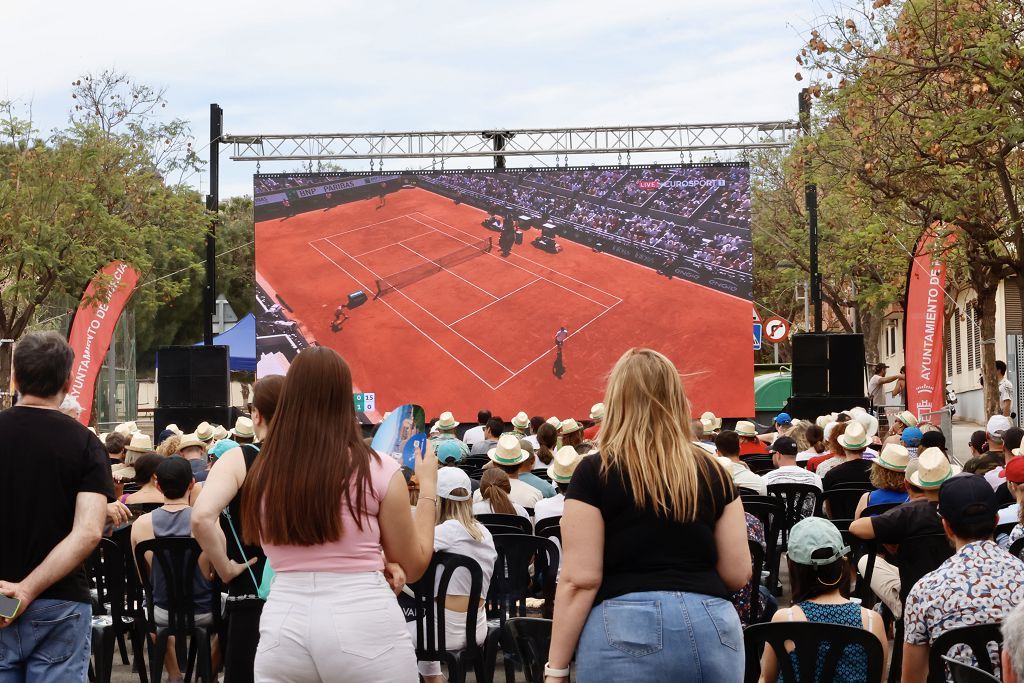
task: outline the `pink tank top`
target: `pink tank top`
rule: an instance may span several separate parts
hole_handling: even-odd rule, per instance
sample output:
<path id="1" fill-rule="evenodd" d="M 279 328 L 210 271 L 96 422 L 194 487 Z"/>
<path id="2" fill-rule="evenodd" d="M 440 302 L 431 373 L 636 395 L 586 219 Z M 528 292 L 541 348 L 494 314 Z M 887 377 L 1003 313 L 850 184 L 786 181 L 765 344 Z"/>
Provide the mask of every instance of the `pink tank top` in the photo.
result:
<path id="1" fill-rule="evenodd" d="M 262 547 L 275 572 L 325 572 L 346 573 L 380 571 L 384 567 L 380 539 L 380 530 L 378 517 L 381 503 L 394 474 L 399 471 L 399 464 L 387 454 L 380 454 L 379 458 L 370 458 L 370 479 L 366 499 L 367 517 L 362 519 L 362 530 L 358 527 L 346 504 L 341 511 L 343 523 L 341 538 L 337 541 L 314 546 L 275 545 L 263 543 Z"/>

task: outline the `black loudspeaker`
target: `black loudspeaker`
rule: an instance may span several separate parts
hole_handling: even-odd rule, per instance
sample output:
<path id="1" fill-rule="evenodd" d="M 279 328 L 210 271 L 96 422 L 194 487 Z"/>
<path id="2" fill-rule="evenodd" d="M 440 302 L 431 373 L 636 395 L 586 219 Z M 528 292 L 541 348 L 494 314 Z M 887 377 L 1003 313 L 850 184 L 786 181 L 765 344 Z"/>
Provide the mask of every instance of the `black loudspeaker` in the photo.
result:
<path id="1" fill-rule="evenodd" d="M 192 433 L 201 422 L 205 421 L 211 424 L 221 425 L 229 429 L 233 428 L 235 421 L 241 414 L 240 409 L 223 406 L 219 407 L 158 407 L 154 414 L 154 436 L 158 436 L 169 424 L 175 424 L 185 433 Z"/>
<path id="2" fill-rule="evenodd" d="M 217 407 L 230 406 L 230 384 L 228 346 L 177 346 L 173 347 L 163 347 L 158 350 L 158 407 L 166 408 Z"/>
<path id="3" fill-rule="evenodd" d="M 859 334 L 829 334 L 828 338 L 829 348 L 829 393 L 833 395 L 856 396 L 862 395 L 865 390 L 865 355 L 863 335 Z"/>
<path id="4" fill-rule="evenodd" d="M 829 355 L 828 336 L 824 334 L 795 334 L 792 339 L 793 348 L 792 389 L 794 395 L 802 395 L 815 394 L 823 395 L 829 393 L 828 381 Z"/>

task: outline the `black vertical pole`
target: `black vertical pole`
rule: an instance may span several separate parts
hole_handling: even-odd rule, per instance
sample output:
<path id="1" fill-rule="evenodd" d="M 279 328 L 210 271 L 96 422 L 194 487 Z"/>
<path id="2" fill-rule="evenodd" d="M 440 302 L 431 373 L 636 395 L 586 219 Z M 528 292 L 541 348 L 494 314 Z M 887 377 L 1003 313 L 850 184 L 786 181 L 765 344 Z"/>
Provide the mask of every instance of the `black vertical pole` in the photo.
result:
<path id="1" fill-rule="evenodd" d="M 807 182 L 805 186 L 805 202 L 809 223 L 809 240 L 810 296 L 814 311 L 814 333 L 822 333 L 822 306 L 818 260 L 818 240 L 817 189 L 815 183 Z M 811 129 L 811 94 L 809 89 L 805 88 L 799 93 L 799 114 L 801 126 L 804 134 L 809 136 Z M 811 164 L 808 159 L 805 169 L 809 178 Z"/>
<path id="2" fill-rule="evenodd" d="M 501 151 L 505 149 L 506 135 L 502 133 L 493 133 L 493 149 L 496 151 Z M 506 158 L 502 155 L 496 155 L 494 158 L 494 168 L 497 170 L 501 170 L 506 168 Z"/>
<path id="3" fill-rule="evenodd" d="M 210 105 L 210 142 L 209 146 L 210 162 L 210 192 L 206 198 L 207 210 L 213 214 L 206 237 L 206 285 L 204 291 L 204 345 L 213 345 L 213 318 L 215 313 L 216 289 L 216 225 L 219 208 L 219 147 L 223 124 L 223 109 L 216 103 Z"/>

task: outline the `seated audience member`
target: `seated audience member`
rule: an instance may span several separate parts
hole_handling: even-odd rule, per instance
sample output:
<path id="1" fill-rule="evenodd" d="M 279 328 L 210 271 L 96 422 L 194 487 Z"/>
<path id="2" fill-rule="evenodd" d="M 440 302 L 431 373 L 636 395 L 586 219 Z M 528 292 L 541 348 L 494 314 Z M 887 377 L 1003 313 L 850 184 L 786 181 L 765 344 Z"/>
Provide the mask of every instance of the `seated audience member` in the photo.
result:
<path id="1" fill-rule="evenodd" d="M 140 432 L 135 432 L 130 437 L 126 437 L 128 440 L 125 450 L 124 463 L 125 467 L 119 468 L 113 473 L 115 482 L 122 482 L 132 480 L 135 476 L 134 465 L 137 459 L 142 455 L 153 451 L 152 443 L 149 436 Z"/>
<path id="2" fill-rule="evenodd" d="M 430 438 L 436 449 L 442 442 L 449 441 L 456 441 L 461 454 L 458 458 L 458 462 L 462 462 L 470 453 L 470 448 L 461 440 L 457 438 L 455 432 L 460 423 L 455 420 L 451 412 L 447 411 L 442 413 L 434 425 L 436 431 L 436 435 Z"/>
<path id="3" fill-rule="evenodd" d="M 601 424 L 604 418 L 605 411 L 605 407 L 603 403 L 597 403 L 592 406 L 589 417 L 594 424 L 584 430 L 583 435 L 584 440 L 591 442 L 596 442 L 601 428 Z"/>
<path id="4" fill-rule="evenodd" d="M 762 475 L 765 485 L 782 484 L 807 484 L 822 489 L 822 481 L 819 475 L 800 467 L 796 464 L 799 447 L 796 441 L 788 436 L 777 438 L 771 447 L 775 469 Z"/>
<path id="5" fill-rule="evenodd" d="M 529 514 L 525 507 L 511 500 L 511 481 L 506 473 L 500 468 L 492 468 L 484 471 L 480 481 L 480 488 L 474 495 L 473 513 L 477 515 L 482 514 L 514 514 L 529 518 Z"/>
<path id="6" fill-rule="evenodd" d="M 512 431 L 520 440 L 525 439 L 529 432 L 530 425 L 529 418 L 524 411 L 520 411 L 511 419 Z M 531 444 L 534 449 L 536 447 Z"/>
<path id="7" fill-rule="evenodd" d="M 439 462 L 443 466 L 456 466 L 464 461 L 465 455 L 464 445 L 460 440 L 448 438 L 445 438 L 435 443 L 435 452 Z"/>
<path id="8" fill-rule="evenodd" d="M 1024 683 L 1024 602 L 1014 608 L 1004 620 L 1002 626 L 1003 648 L 1001 658 L 1001 670 L 1004 683 Z"/>
<path id="9" fill-rule="evenodd" d="M 909 460 L 909 455 L 905 447 L 900 444 L 885 444 L 877 460 L 872 463 L 870 471 L 870 480 L 874 490 L 866 493 L 861 497 L 855 512 L 855 518 L 860 518 L 863 510 L 869 506 L 892 503 L 902 504 L 908 501 L 909 495 L 907 491 L 905 474 Z"/>
<path id="10" fill-rule="evenodd" d="M 255 431 L 252 419 L 244 416 L 240 416 L 236 420 L 234 427 L 230 431 L 227 436 L 219 440 L 232 440 L 238 444 L 252 444 L 255 440 Z"/>
<path id="11" fill-rule="evenodd" d="M 142 455 L 136 460 L 133 470 L 135 474 L 134 481 L 140 488 L 134 493 L 122 495 L 118 500 L 125 505 L 134 505 L 150 503 L 164 503 L 165 499 L 157 484 L 155 475 L 158 466 L 166 458 L 156 453 L 150 452 Z"/>
<path id="12" fill-rule="evenodd" d="M 817 474 L 822 477 L 824 491 L 858 484 L 870 484 L 870 473 L 871 461 L 864 459 L 864 453 L 869 444 L 868 438 L 863 426 L 859 422 L 853 421 L 837 439 L 837 443 L 843 448 L 844 454 L 842 461 L 830 461 L 820 464 L 817 470 Z"/>
<path id="13" fill-rule="evenodd" d="M 583 431 L 583 427 L 574 418 L 568 418 L 560 423 L 558 433 L 561 446 L 569 445 L 576 446 L 584 442 Z"/>
<path id="14" fill-rule="evenodd" d="M 467 430 L 464 434 L 462 439 L 471 450 L 478 442 L 485 440 L 485 436 L 484 432 L 486 425 L 492 416 L 489 410 L 479 410 L 477 418 L 478 425 Z"/>
<path id="15" fill-rule="evenodd" d="M 208 448 L 208 460 L 211 468 L 221 457 L 229 451 L 235 448 L 238 448 L 242 445 L 231 439 L 223 439 Z"/>
<path id="16" fill-rule="evenodd" d="M 156 471 L 157 484 L 165 499 L 163 506 L 140 517 L 132 524 L 131 537 L 133 553 L 139 543 L 156 538 L 191 536 L 191 508 L 189 502 L 189 493 L 195 483 L 190 464 L 181 458 L 161 458 Z M 213 576 L 213 569 L 205 554 L 201 553 L 193 584 L 196 625 L 212 625 L 211 580 Z M 169 588 L 159 562 L 153 562 L 152 554 L 148 554 L 146 559 L 150 574 L 154 607 L 154 618 L 157 626 L 168 625 Z M 182 673 L 179 668 L 172 637 L 168 642 L 165 666 L 169 681 L 182 680 Z"/>
<path id="17" fill-rule="evenodd" d="M 536 456 L 528 450 L 528 443 L 525 448 L 520 440 L 520 447 L 527 451 L 528 455 L 527 459 L 520 465 L 518 476 L 518 480 L 531 486 L 538 490 L 544 498 L 551 498 L 556 495 L 556 490 L 552 484 L 542 479 L 533 473 L 537 460 Z"/>
<path id="18" fill-rule="evenodd" d="M 106 449 L 111 467 L 118 469 L 124 466 L 124 461 L 126 453 L 125 447 L 127 443 L 123 435 L 116 432 L 113 432 L 106 435 L 104 444 Z"/>
<path id="19" fill-rule="evenodd" d="M 157 447 L 155 452 L 165 457 L 170 457 L 177 454 L 179 450 L 179 446 L 184 436 L 185 435 L 173 433 L 163 440 Z"/>
<path id="20" fill-rule="evenodd" d="M 874 539 L 886 546 L 886 550 L 894 556 L 896 547 L 907 538 L 920 535 L 943 533 L 941 521 L 937 514 L 938 496 L 942 483 L 960 472 L 959 467 L 952 465 L 939 449 L 929 449 L 923 452 L 914 465 L 918 468 L 907 477 L 906 482 L 909 498 L 907 502 L 880 515 L 855 519 L 850 526 L 850 532 L 859 538 L 867 540 Z M 873 591 L 898 619 L 902 613 L 899 573 L 894 561 L 883 557 L 880 553 L 876 560 L 870 585 Z M 862 576 L 866 573 L 867 559 L 866 555 L 859 560 L 858 568 Z"/>
<path id="21" fill-rule="evenodd" d="M 470 451 L 471 455 L 485 455 L 496 446 L 498 440 L 504 430 L 504 423 L 502 419 L 498 417 L 492 417 L 487 422 L 484 428 L 483 438 L 475 442 Z"/>
<path id="22" fill-rule="evenodd" d="M 811 457 L 807 462 L 807 470 L 818 473 L 818 469 L 823 463 L 835 460 L 835 465 L 843 460 L 844 449 L 838 442 L 839 436 L 843 435 L 850 423 L 848 420 L 843 422 L 833 422 L 829 423 L 824 431 L 825 436 L 828 447 L 825 452 L 820 455 Z"/>
<path id="23" fill-rule="evenodd" d="M 945 436 L 939 429 L 932 429 L 934 430 L 924 431 L 919 446 L 919 450 L 922 451 L 928 448 L 934 447 L 940 450 L 948 456 Z"/>
<path id="24" fill-rule="evenodd" d="M 216 440 L 217 431 L 214 426 L 204 420 L 198 425 L 193 433 L 208 447 L 210 445 Z"/>
<path id="25" fill-rule="evenodd" d="M 1019 454 L 1022 438 L 1024 438 L 1024 431 L 1016 427 L 1012 427 L 1003 433 L 1003 451 L 1004 463 L 984 474 L 985 479 L 997 492 L 997 503 L 1001 506 L 1011 503 L 1013 499 L 1005 489 L 1000 490 L 1005 484 L 1004 468 L 1007 463 Z"/>
<path id="26" fill-rule="evenodd" d="M 891 424 L 886 438 L 883 444 L 901 444 L 900 436 L 906 427 L 918 427 L 918 419 L 909 411 L 905 410 L 895 415 Z"/>
<path id="27" fill-rule="evenodd" d="M 761 495 L 767 495 L 767 489 L 764 480 L 759 476 L 753 473 L 746 464 L 741 461 L 739 453 L 741 445 L 737 432 L 730 430 L 723 430 L 716 436 L 715 443 L 716 452 L 718 461 L 729 473 L 737 487 L 751 489 Z"/>
<path id="28" fill-rule="evenodd" d="M 758 438 L 764 443 L 770 446 L 779 436 L 788 436 L 792 430 L 793 426 L 793 419 L 788 413 L 782 412 L 774 418 L 773 423 L 775 431 L 759 435 Z"/>
<path id="29" fill-rule="evenodd" d="M 739 456 L 767 454 L 768 450 L 766 446 L 758 437 L 756 427 L 751 421 L 737 421 L 735 428 L 735 432 L 739 438 Z"/>
<path id="30" fill-rule="evenodd" d="M 720 430 L 720 426 L 713 417 L 706 418 L 702 417 L 699 421 L 699 430 L 695 431 L 696 434 L 700 434 L 700 443 L 713 446 L 715 438 Z"/>
<path id="31" fill-rule="evenodd" d="M 207 444 L 201 440 L 194 434 L 187 434 L 180 440 L 178 454 L 189 463 L 197 483 L 204 481 L 208 475 Z"/>
<path id="32" fill-rule="evenodd" d="M 701 416 L 701 420 L 705 427 L 710 427 L 710 431 L 712 436 L 712 442 L 714 437 L 721 430 L 723 421 L 712 412 L 710 411 L 706 411 Z"/>
<path id="33" fill-rule="evenodd" d="M 522 465 L 529 457 L 529 453 L 522 448 L 518 439 L 513 434 L 505 434 L 500 437 L 496 446 L 490 449 L 487 454 L 490 461 L 488 469 L 496 467 L 504 471 L 510 480 L 510 498 L 524 507 L 532 508 L 543 496 L 542 492 L 525 482 L 519 480 L 519 476 Z M 474 498 L 475 503 L 481 501 L 481 492 L 477 491 Z"/>
<path id="34" fill-rule="evenodd" d="M 467 639 L 466 626 L 466 614 L 470 608 L 478 610 L 475 638 L 478 644 L 483 644 L 487 634 L 487 619 L 484 606 L 497 555 L 491 533 L 474 518 L 471 499 L 470 480 L 467 474 L 456 468 L 447 467 L 437 470 L 437 495 L 438 499 L 437 522 L 434 533 L 434 552 L 445 551 L 472 559 L 480 565 L 483 581 L 479 605 L 468 604 L 471 582 L 470 576 L 465 569 L 457 569 L 450 580 L 444 604 L 444 641 L 447 651 L 457 651 L 465 648 Z M 441 672 L 441 662 L 420 661 L 417 668 L 425 683 L 441 683 L 445 680 Z M 412 636 L 416 637 L 416 621 L 408 622 Z M 442 569 L 438 568 L 435 580 L 435 590 L 441 577 Z"/>
<path id="35" fill-rule="evenodd" d="M 796 440 L 800 449 L 795 460 L 799 463 L 808 461 L 812 458 L 822 455 L 828 451 L 828 447 L 825 441 L 823 429 L 816 424 L 806 422 L 806 426 L 801 430 L 796 428 L 791 436 Z"/>
<path id="36" fill-rule="evenodd" d="M 536 469 L 546 468 L 552 461 L 557 444 L 558 437 L 556 428 L 549 424 L 543 423 L 538 429 L 535 435 L 535 439 L 538 443 L 535 453 L 537 457 L 537 461 L 535 465 Z"/>
<path id="37" fill-rule="evenodd" d="M 911 460 L 917 458 L 921 440 L 923 437 L 923 432 L 917 426 L 905 428 L 900 435 L 900 443 L 908 450 L 908 454 Z"/>
<path id="38" fill-rule="evenodd" d="M 882 645 L 884 663 L 888 644 L 882 617 L 849 600 L 850 569 L 845 556 L 849 549 L 844 543 L 840 532 L 829 520 L 810 516 L 794 525 L 789 536 L 787 556 L 794 607 L 777 610 L 771 622 L 804 622 L 837 624 L 866 629 L 877 637 Z M 834 680 L 845 683 L 864 682 L 867 675 L 867 657 L 861 648 L 847 648 L 839 663 Z M 761 670 L 761 681 L 776 681 L 780 669 L 774 649 L 770 646 L 765 648 Z M 795 670 L 797 666 L 797 653 L 789 651 Z M 822 675 L 820 671 L 815 674 L 815 681 Z M 823 657 L 819 656 L 818 661 L 823 663 Z"/>
<path id="39" fill-rule="evenodd" d="M 534 416 L 530 418 L 530 434 L 524 438 L 533 445 L 535 451 L 539 446 L 537 435 L 539 430 L 545 423 L 545 419 L 541 416 Z"/>
<path id="40" fill-rule="evenodd" d="M 1003 471 L 1010 493 L 1017 502 L 999 510 L 998 524 L 1017 522 L 1006 538 L 1000 543 L 1007 548 L 1020 538 L 1024 537 L 1024 496 L 1024 457 L 1017 456 L 1010 459 Z"/>
<path id="41" fill-rule="evenodd" d="M 986 428 L 986 451 L 983 455 L 970 459 L 964 466 L 965 471 L 983 475 L 994 469 L 1002 468 L 1005 464 L 1006 453 L 1003 439 L 1005 432 L 1014 426 L 1008 417 L 1001 415 L 993 415 L 988 421 Z"/>
<path id="42" fill-rule="evenodd" d="M 965 465 L 964 471 L 967 471 L 967 465 L 987 452 L 988 444 L 985 430 L 977 430 L 972 433 L 969 442 L 969 449 L 970 457 Z"/>
<path id="43" fill-rule="evenodd" d="M 1024 602 L 1024 563 L 1000 548 L 992 539 L 996 523 L 996 496 L 990 485 L 977 475 L 962 474 L 943 483 L 939 492 L 939 512 L 945 532 L 957 552 L 937 569 L 926 575 L 913 586 L 908 594 L 904 616 L 905 632 L 902 677 L 903 683 L 925 683 L 928 674 L 930 645 L 942 634 L 963 626 L 982 624 L 999 624 L 1018 605 Z M 965 658 L 962 653 L 953 653 L 955 657 L 973 665 L 974 660 Z"/>
<path id="44" fill-rule="evenodd" d="M 738 614 L 741 624 L 745 627 L 754 623 L 751 619 L 751 603 L 750 596 L 753 589 L 753 575 L 749 583 L 729 596 Z M 759 519 L 750 513 L 745 513 L 748 541 L 756 543 L 761 546 L 762 552 L 766 552 L 766 544 L 764 535 L 763 526 Z M 759 597 L 759 616 L 758 623 L 770 620 L 777 604 L 770 592 L 762 586 Z"/>
<path id="45" fill-rule="evenodd" d="M 538 502 L 535 508 L 535 522 L 545 518 L 561 516 L 564 508 L 565 500 L 565 493 L 577 465 L 584 456 L 571 446 L 564 446 L 555 453 L 554 458 L 548 469 L 548 475 L 557 487 L 558 491 L 557 495 Z"/>

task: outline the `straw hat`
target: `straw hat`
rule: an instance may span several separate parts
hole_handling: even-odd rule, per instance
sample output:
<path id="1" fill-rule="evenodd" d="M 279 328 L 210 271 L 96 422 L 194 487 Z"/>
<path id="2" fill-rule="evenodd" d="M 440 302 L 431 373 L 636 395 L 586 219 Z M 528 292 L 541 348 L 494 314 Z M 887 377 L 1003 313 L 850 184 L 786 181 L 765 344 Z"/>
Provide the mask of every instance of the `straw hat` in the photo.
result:
<path id="1" fill-rule="evenodd" d="M 713 430 L 720 430 L 722 426 L 722 419 L 718 417 L 711 411 L 706 411 L 701 416 L 701 421 L 705 426 L 705 433 L 707 433 L 706 425 L 710 422 Z"/>
<path id="2" fill-rule="evenodd" d="M 439 430 L 450 430 L 456 428 L 460 423 L 456 421 L 453 415 L 450 411 L 442 412 L 434 426 Z"/>
<path id="3" fill-rule="evenodd" d="M 546 423 L 552 425 L 557 431 L 561 425 L 561 421 L 557 417 L 553 416 L 547 420 Z"/>
<path id="4" fill-rule="evenodd" d="M 906 409 L 895 416 L 895 419 L 909 427 L 916 427 L 918 424 L 918 420 L 915 415 Z"/>
<path id="5" fill-rule="evenodd" d="M 213 425 L 213 440 L 219 440 L 227 438 L 230 434 L 226 428 L 221 425 Z"/>
<path id="6" fill-rule="evenodd" d="M 122 423 L 116 426 L 114 431 L 119 433 L 126 437 L 131 438 L 135 434 L 139 432 L 139 430 L 136 423 L 134 421 Z"/>
<path id="7" fill-rule="evenodd" d="M 554 482 L 563 483 L 567 483 L 571 480 L 573 472 L 578 464 L 584 456 L 576 451 L 573 446 L 563 446 L 554 453 L 552 461 L 548 468 L 547 472 L 550 479 Z"/>
<path id="8" fill-rule="evenodd" d="M 251 418 L 241 416 L 236 419 L 236 422 L 234 428 L 231 432 L 232 435 L 243 438 L 255 438 L 254 424 Z"/>
<path id="9" fill-rule="evenodd" d="M 201 441 L 208 442 L 214 438 L 214 429 L 208 422 L 204 421 L 199 424 L 194 433 Z"/>
<path id="10" fill-rule="evenodd" d="M 918 469 L 909 476 L 910 483 L 919 488 L 929 490 L 938 489 L 948 479 L 962 471 L 958 465 L 952 465 L 942 451 L 935 447 L 925 449 L 917 458 Z"/>
<path id="11" fill-rule="evenodd" d="M 757 435 L 756 427 L 751 421 L 737 421 L 735 429 L 736 433 L 741 436 L 752 437 L 756 437 Z"/>
<path id="12" fill-rule="evenodd" d="M 590 419 L 596 422 L 604 419 L 605 413 L 605 407 L 604 403 L 598 403 L 593 405 L 590 411 Z"/>
<path id="13" fill-rule="evenodd" d="M 569 418 L 561 423 L 558 431 L 559 435 L 564 436 L 582 429 L 582 425 L 578 424 L 573 418 Z"/>
<path id="14" fill-rule="evenodd" d="M 140 432 L 136 432 L 131 437 L 130 443 L 126 446 L 126 450 L 134 452 L 148 452 L 153 450 L 153 446 L 151 438 L 146 434 Z"/>
<path id="15" fill-rule="evenodd" d="M 520 441 L 516 435 L 507 433 L 500 436 L 496 446 L 488 451 L 487 455 L 489 459 L 497 464 L 506 466 L 517 465 L 527 460 L 529 456 L 528 452 L 521 448 Z"/>
<path id="16" fill-rule="evenodd" d="M 194 433 L 183 435 L 178 445 L 178 451 L 180 452 L 189 447 L 197 447 L 201 448 L 205 451 L 207 448 L 207 444 Z"/>
<path id="17" fill-rule="evenodd" d="M 713 435 L 718 427 L 715 426 L 714 420 L 707 418 L 702 417 L 700 421 L 702 426 L 702 434 L 706 436 L 707 435 Z"/>
<path id="18" fill-rule="evenodd" d="M 838 443 L 845 449 L 854 451 L 866 449 L 869 444 L 869 439 L 863 425 L 858 420 L 853 420 L 848 425 L 844 433 L 837 438 Z"/>
<path id="19" fill-rule="evenodd" d="M 182 430 L 176 424 L 172 423 L 173 424 L 168 424 L 165 428 L 166 430 L 171 432 L 179 436 L 183 436 L 184 434 Z"/>
<path id="20" fill-rule="evenodd" d="M 525 412 L 520 411 L 512 418 L 511 423 L 515 428 L 522 430 L 527 429 L 530 423 L 529 418 Z"/>
<path id="21" fill-rule="evenodd" d="M 847 412 L 862 425 L 866 433 L 868 440 L 872 439 L 878 432 L 879 424 L 877 418 L 869 413 L 863 407 L 856 407 Z"/>
<path id="22" fill-rule="evenodd" d="M 909 461 L 909 453 L 907 449 L 899 444 L 887 444 L 882 450 L 876 462 L 880 466 L 888 470 L 905 472 Z"/>
<path id="23" fill-rule="evenodd" d="M 831 414 L 823 415 L 817 417 L 815 423 L 820 428 L 824 431 L 829 425 L 835 422 L 836 418 L 836 413 Z"/>

